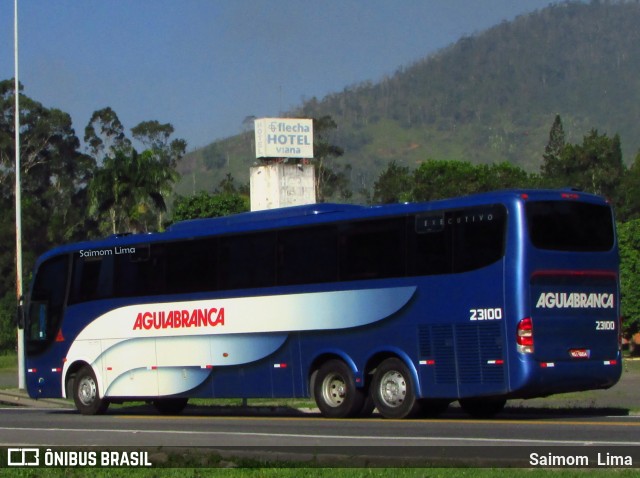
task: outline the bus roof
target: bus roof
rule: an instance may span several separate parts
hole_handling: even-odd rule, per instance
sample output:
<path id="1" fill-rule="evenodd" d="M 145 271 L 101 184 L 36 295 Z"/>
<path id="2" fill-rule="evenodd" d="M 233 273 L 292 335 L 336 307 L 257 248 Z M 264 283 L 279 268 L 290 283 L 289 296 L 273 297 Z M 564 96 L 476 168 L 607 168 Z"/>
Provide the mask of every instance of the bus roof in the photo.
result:
<path id="1" fill-rule="evenodd" d="M 178 222 L 170 226 L 166 232 L 191 231 L 197 231 L 203 228 L 210 229 L 246 224 L 271 223 L 278 220 L 332 213 L 340 213 L 356 211 L 361 211 L 367 208 L 366 206 L 351 205 L 345 204 L 322 203 L 281 208 L 261 211 L 247 212 L 228 216 L 213 218 L 196 219 Z"/>
<path id="2" fill-rule="evenodd" d="M 168 241 L 213 235 L 265 230 L 309 224 L 317 224 L 395 215 L 410 214 L 422 211 L 478 206 L 496 203 L 503 203 L 519 200 L 578 200 L 606 204 L 602 197 L 574 190 L 533 190 L 516 189 L 489 192 L 422 203 L 405 203 L 371 206 L 326 203 L 296 206 L 269 210 L 249 212 L 215 218 L 196 219 L 178 222 L 170 226 L 164 233 L 116 234 L 100 239 L 58 246 L 39 257 L 38 263 L 52 256 L 87 249 L 96 249 Z"/>
<path id="3" fill-rule="evenodd" d="M 369 206 L 327 203 L 296 206 L 269 210 L 248 212 L 222 217 L 187 220 L 173 224 L 167 229 L 166 233 L 189 232 L 199 233 L 217 231 L 246 225 L 253 229 L 274 228 L 311 222 L 310 217 L 317 216 L 317 222 L 328 222 L 348 220 L 367 217 L 405 214 L 432 209 L 464 207 L 509 201 L 520 198 L 540 200 L 565 199 L 576 199 L 600 202 L 605 201 L 598 196 L 573 190 L 517 190 L 513 189 L 489 192 L 466 196 L 419 203 L 399 203 Z"/>

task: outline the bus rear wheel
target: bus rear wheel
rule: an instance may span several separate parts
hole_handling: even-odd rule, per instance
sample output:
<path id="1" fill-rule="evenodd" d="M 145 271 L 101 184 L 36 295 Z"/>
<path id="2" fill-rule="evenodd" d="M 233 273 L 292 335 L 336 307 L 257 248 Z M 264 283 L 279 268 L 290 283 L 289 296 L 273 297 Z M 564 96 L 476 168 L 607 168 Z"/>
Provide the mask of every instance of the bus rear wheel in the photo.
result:
<path id="1" fill-rule="evenodd" d="M 353 417 L 361 413 L 365 405 L 365 396 L 364 392 L 356 387 L 352 371 L 345 363 L 339 360 L 329 360 L 322 365 L 314 374 L 313 383 L 313 393 L 315 401 L 323 416 L 331 418 L 344 418 Z"/>
<path id="2" fill-rule="evenodd" d="M 374 374 L 371 391 L 373 400 L 378 411 L 386 418 L 406 418 L 414 416 L 419 412 L 420 408 L 419 402 L 416 398 L 414 385 L 408 368 L 401 359 L 394 358 L 390 358 L 383 361 L 377 368 Z"/>
<path id="3" fill-rule="evenodd" d="M 100 392 L 96 378 L 92 368 L 88 366 L 84 366 L 79 370 L 74 379 L 73 392 L 73 397 L 75 405 L 79 412 L 84 415 L 92 415 L 103 414 L 107 409 L 109 405 L 108 401 L 100 397 Z"/>

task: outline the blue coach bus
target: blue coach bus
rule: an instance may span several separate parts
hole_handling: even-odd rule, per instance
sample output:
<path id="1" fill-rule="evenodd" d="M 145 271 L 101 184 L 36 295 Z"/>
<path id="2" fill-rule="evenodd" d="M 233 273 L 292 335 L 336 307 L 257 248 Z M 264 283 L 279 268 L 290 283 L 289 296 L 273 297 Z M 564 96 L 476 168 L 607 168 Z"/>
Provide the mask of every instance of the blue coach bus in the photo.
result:
<path id="1" fill-rule="evenodd" d="M 136 400 L 152 401 L 161 413 L 179 413 L 191 397 L 313 397 L 325 417 L 366 417 L 376 408 L 382 416 L 394 418 L 438 414 L 456 399 L 472 416 L 490 416 L 502 410 L 507 399 L 539 397 L 557 393 L 612 387 L 620 377 L 618 252 L 611 206 L 600 197 L 573 191 L 521 190 L 488 193 L 434 202 L 367 207 L 350 205 L 318 204 L 176 223 L 163 233 L 120 236 L 58 247 L 39 258 L 26 306 L 25 337 L 27 387 L 30 397 L 71 397 L 82 414 L 104 413 L 109 403 Z"/>

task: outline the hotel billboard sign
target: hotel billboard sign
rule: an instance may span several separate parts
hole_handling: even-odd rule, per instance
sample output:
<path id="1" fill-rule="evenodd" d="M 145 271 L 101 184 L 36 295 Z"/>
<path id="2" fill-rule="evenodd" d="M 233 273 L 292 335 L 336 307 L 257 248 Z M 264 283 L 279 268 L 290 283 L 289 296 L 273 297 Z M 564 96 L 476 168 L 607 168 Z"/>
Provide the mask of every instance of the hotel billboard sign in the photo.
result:
<path id="1" fill-rule="evenodd" d="M 275 118 L 261 118 L 255 120 L 255 130 L 256 158 L 313 158 L 313 123 L 311 119 Z"/>

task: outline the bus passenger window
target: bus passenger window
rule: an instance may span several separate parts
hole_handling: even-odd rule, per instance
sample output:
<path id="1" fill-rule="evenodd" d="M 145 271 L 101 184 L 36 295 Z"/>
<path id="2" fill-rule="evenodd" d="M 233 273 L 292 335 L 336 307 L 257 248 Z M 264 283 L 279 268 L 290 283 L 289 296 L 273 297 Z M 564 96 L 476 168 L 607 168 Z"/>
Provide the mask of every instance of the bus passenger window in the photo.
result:
<path id="1" fill-rule="evenodd" d="M 278 284 L 283 285 L 288 285 L 318 283 L 338 281 L 338 244 L 337 229 L 333 226 L 319 226 L 310 228 L 288 230 L 279 232 L 278 249 Z"/>
<path id="2" fill-rule="evenodd" d="M 164 244 L 153 244 L 149 245 L 136 245 L 134 251 L 116 255 L 115 272 L 115 297 L 121 297 L 160 295 L 166 293 L 165 275 L 166 263 L 166 252 Z"/>
<path id="3" fill-rule="evenodd" d="M 409 221 L 408 260 L 408 275 L 434 275 L 452 273 L 451 240 L 451 228 L 446 226 L 451 213 L 437 212 L 415 216 L 415 228 L 413 222 Z"/>
<path id="4" fill-rule="evenodd" d="M 405 218 L 396 218 L 354 223 L 344 227 L 340 240 L 340 280 L 357 280 L 396 277 L 402 277 L 405 273 Z"/>
<path id="5" fill-rule="evenodd" d="M 217 238 L 209 238 L 202 240 L 183 241 L 166 244 L 166 258 L 167 262 L 166 273 L 166 293 L 191 293 L 217 290 L 217 266 L 216 262 L 217 248 Z"/>
<path id="6" fill-rule="evenodd" d="M 506 209 L 499 205 L 490 205 L 476 208 L 435 212 L 422 214 L 416 216 L 414 233 L 409 232 L 408 274 L 413 275 L 431 275 L 466 272 L 487 266 L 497 261 L 503 256 L 505 248 L 506 218 Z"/>
<path id="7" fill-rule="evenodd" d="M 113 295 L 113 256 L 90 256 L 84 257 L 77 253 L 74 258 L 72 282 L 69 299 L 70 304 L 110 297 Z"/>
<path id="8" fill-rule="evenodd" d="M 497 261 L 504 255 L 507 212 L 503 206 L 496 205 L 494 206 L 481 207 L 456 211 L 453 221 L 454 233 L 453 259 L 454 272 L 465 272 L 485 267 Z"/>
<path id="9" fill-rule="evenodd" d="M 220 242 L 219 281 L 221 289 L 233 289 L 263 287 L 270 287 L 276 285 L 276 232 L 263 233 L 238 236 L 227 236 L 222 238 Z"/>

